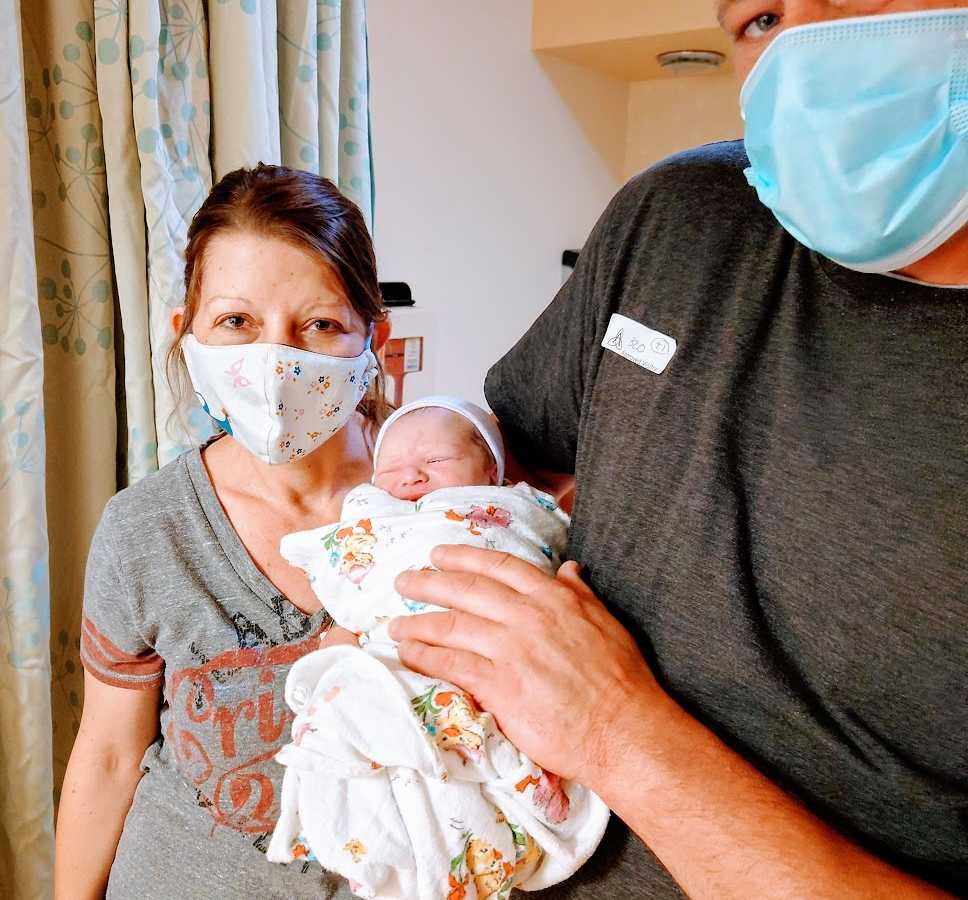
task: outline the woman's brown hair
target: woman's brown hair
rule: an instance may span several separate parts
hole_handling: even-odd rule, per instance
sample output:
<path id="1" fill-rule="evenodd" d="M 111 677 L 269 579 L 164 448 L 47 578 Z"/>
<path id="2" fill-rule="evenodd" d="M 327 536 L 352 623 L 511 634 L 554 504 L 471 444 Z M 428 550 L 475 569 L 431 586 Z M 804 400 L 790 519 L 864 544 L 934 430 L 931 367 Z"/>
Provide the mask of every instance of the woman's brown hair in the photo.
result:
<path id="1" fill-rule="evenodd" d="M 350 304 L 368 325 L 384 320 L 388 314 L 382 302 L 372 241 L 359 208 L 341 193 L 329 179 L 304 171 L 262 163 L 251 169 L 240 168 L 225 175 L 213 188 L 195 215 L 189 228 L 185 257 L 185 310 L 181 326 L 167 357 L 168 378 L 177 396 L 183 376 L 181 341 L 190 332 L 197 307 L 207 245 L 215 235 L 232 231 L 245 231 L 280 239 L 321 258 L 337 274 Z M 358 409 L 378 427 L 392 410 L 385 398 L 385 376 L 381 367 Z"/>

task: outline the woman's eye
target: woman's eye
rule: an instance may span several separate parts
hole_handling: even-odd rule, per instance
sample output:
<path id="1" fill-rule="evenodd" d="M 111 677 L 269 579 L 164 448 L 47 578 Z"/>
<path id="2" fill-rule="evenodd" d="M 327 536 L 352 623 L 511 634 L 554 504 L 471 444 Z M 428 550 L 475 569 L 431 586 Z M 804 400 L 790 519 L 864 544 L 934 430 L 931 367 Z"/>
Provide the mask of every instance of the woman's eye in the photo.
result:
<path id="1" fill-rule="evenodd" d="M 229 315 L 222 319 L 219 324 L 228 326 L 231 329 L 239 329 L 245 325 L 245 318 L 240 315 Z"/>
<path id="2" fill-rule="evenodd" d="M 321 333 L 329 332 L 335 330 L 335 323 L 329 320 L 315 320 L 310 323 L 310 330 Z"/>
<path id="3" fill-rule="evenodd" d="M 780 19 L 779 15 L 772 13 L 765 13 L 751 20 L 742 30 L 742 36 L 751 39 L 757 39 L 776 28 L 779 23 Z"/>

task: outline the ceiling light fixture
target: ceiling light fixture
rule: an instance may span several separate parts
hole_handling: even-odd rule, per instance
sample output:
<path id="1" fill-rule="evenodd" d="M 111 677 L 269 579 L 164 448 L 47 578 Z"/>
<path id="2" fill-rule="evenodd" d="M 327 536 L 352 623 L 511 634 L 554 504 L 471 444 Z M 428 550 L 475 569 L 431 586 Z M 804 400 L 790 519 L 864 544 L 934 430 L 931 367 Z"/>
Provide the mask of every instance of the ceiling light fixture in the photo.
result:
<path id="1" fill-rule="evenodd" d="M 706 73 L 719 68 L 725 62 L 726 58 L 724 54 L 715 51 L 695 50 L 678 50 L 659 54 L 656 59 L 662 68 L 675 74 L 689 74 Z"/>

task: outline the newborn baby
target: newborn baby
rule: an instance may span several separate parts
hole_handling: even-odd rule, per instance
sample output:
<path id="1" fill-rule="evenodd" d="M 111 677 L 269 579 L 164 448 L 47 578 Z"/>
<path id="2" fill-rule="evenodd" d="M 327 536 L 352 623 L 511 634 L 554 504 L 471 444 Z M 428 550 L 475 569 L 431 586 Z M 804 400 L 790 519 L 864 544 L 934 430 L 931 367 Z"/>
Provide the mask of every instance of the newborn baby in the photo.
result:
<path id="1" fill-rule="evenodd" d="M 470 404 L 447 399 L 448 406 L 424 404 L 444 402 L 445 398 L 431 398 L 399 409 L 380 432 L 374 451 L 374 484 L 394 497 L 405 501 L 417 501 L 430 491 L 451 487 L 501 484 L 503 480 L 503 456 L 500 434 L 486 413 Z M 497 457 L 502 459 L 500 473 Z M 449 406 L 458 406 L 459 412 Z"/>
<path id="2" fill-rule="evenodd" d="M 566 879 L 593 853 L 610 814 L 599 797 L 538 768 L 516 749 L 470 696 L 450 684 L 421 676 L 402 665 L 385 627 L 393 617 L 433 609 L 400 597 L 393 585 L 399 572 L 430 567 L 429 552 L 441 543 L 464 543 L 507 551 L 554 574 L 566 542 L 568 519 L 552 498 L 523 483 L 504 487 L 504 453 L 499 431 L 483 409 L 454 398 L 436 397 L 403 407 L 387 420 L 375 443 L 373 484 L 357 486 L 346 498 L 339 524 L 284 537 L 281 555 L 307 572 L 316 594 L 338 624 L 359 635 L 360 646 L 330 646 L 298 660 L 287 679 L 286 700 L 295 713 L 291 741 L 276 757 L 285 765 L 281 815 L 268 850 L 269 859 L 280 863 L 308 857 L 346 876 L 358 897 L 433 900 L 505 899 L 513 887 L 536 891 Z"/>

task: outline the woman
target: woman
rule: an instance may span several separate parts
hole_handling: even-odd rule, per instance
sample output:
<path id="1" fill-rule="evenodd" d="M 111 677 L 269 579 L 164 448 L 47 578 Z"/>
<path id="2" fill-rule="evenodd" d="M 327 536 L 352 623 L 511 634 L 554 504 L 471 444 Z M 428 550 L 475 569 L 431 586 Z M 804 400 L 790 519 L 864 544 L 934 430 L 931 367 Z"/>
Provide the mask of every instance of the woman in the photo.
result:
<path id="1" fill-rule="evenodd" d="M 286 675 L 293 661 L 314 649 L 329 622 L 303 573 L 289 566 L 277 553 L 281 535 L 337 520 L 344 494 L 369 477 L 373 435 L 385 416 L 382 379 L 374 355 L 390 333 L 380 298 L 372 245 L 360 212 L 323 178 L 274 166 L 231 172 L 216 186 L 192 222 L 186 253 L 186 302 L 171 315 L 176 338 L 169 363 L 185 358 L 199 399 L 225 433 L 111 499 L 90 548 L 80 651 L 85 668 L 85 701 L 81 725 L 65 777 L 57 829 L 56 897 L 234 897 L 331 897 L 352 895 L 316 864 L 268 865 L 263 851 L 277 815 L 281 770 L 272 756 L 287 739 L 291 717 L 282 697 Z"/>

